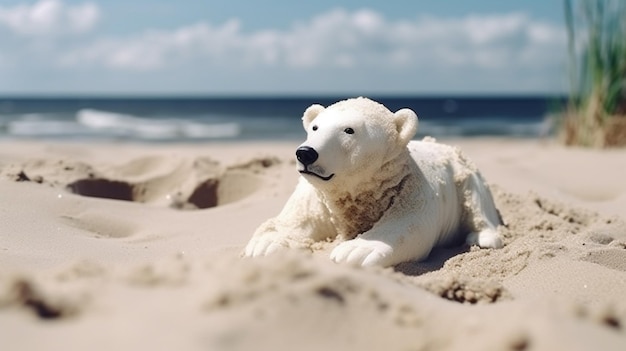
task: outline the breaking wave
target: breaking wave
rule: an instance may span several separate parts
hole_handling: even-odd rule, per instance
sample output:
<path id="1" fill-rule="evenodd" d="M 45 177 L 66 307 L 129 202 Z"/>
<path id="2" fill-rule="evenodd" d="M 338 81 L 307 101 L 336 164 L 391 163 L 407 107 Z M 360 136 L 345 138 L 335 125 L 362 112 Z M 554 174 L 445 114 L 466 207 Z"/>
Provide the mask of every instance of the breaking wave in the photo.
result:
<path id="1" fill-rule="evenodd" d="M 224 123 L 210 124 L 181 119 L 152 119 L 142 118 L 130 115 L 90 109 L 81 109 L 76 114 L 76 119 L 79 124 L 93 130 L 96 130 L 108 134 L 133 138 L 152 140 L 183 139 L 200 139 L 233 138 L 240 134 L 240 126 L 236 123 Z"/>
<path id="2" fill-rule="evenodd" d="M 212 123 L 205 121 L 196 121 L 189 119 L 159 118 L 144 118 L 131 115 L 91 109 L 81 109 L 72 116 L 61 114 L 38 114 L 6 115 L 0 116 L 0 133 L 7 137 L 46 138 L 73 138 L 118 139 L 161 141 L 228 139 L 237 138 L 241 132 L 240 124 L 233 122 Z"/>

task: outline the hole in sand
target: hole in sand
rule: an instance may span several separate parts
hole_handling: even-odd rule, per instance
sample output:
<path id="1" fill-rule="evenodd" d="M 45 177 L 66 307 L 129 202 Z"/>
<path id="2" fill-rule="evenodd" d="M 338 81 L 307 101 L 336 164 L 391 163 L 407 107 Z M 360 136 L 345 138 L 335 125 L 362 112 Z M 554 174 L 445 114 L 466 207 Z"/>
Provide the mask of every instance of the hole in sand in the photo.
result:
<path id="1" fill-rule="evenodd" d="M 126 182 L 104 179 L 81 179 L 67 185 L 67 189 L 73 193 L 83 196 L 138 202 L 145 202 L 144 196 L 145 190 L 145 186 L 141 184 L 137 185 L 130 184 Z M 170 206 L 174 208 L 185 209 L 193 208 L 204 209 L 218 206 L 219 202 L 218 189 L 221 182 L 217 179 L 209 179 L 200 183 L 192 192 L 186 200 L 174 201 Z"/>
<path id="2" fill-rule="evenodd" d="M 31 310 L 37 316 L 42 319 L 47 320 L 57 319 L 70 316 L 76 314 L 77 310 L 73 307 L 58 301 L 54 301 L 48 296 L 43 294 L 29 282 L 24 280 L 19 280 L 15 282 L 13 287 L 15 296 L 15 302 Z"/>
<path id="3" fill-rule="evenodd" d="M 114 181 L 106 179 L 95 179 L 80 179 L 67 185 L 68 189 L 73 193 L 85 196 L 130 201 L 134 201 L 133 190 L 133 185 L 120 181 Z"/>
<path id="4" fill-rule="evenodd" d="M 77 180 L 67 185 L 67 189 L 75 194 L 90 197 L 102 198 L 136 202 L 161 204 L 178 209 L 205 209 L 232 203 L 244 199 L 258 190 L 262 185 L 263 181 L 259 176 L 235 169 L 226 171 L 220 178 L 211 178 L 202 180 L 187 194 L 177 192 L 175 196 L 167 195 L 171 191 L 167 189 L 150 188 L 151 184 L 147 183 L 134 184 L 127 182 L 102 178 L 89 178 Z M 165 198 L 169 199 L 167 203 L 162 203 Z"/>
<path id="5" fill-rule="evenodd" d="M 316 293 L 320 296 L 324 298 L 334 300 L 338 302 L 340 304 L 344 304 L 345 300 L 341 293 L 330 287 L 324 286 L 316 290 Z"/>
<path id="6" fill-rule="evenodd" d="M 188 202 L 196 206 L 197 208 L 202 209 L 214 207 L 218 206 L 218 191 L 219 181 L 216 179 L 210 179 L 198 185 L 189 198 Z"/>

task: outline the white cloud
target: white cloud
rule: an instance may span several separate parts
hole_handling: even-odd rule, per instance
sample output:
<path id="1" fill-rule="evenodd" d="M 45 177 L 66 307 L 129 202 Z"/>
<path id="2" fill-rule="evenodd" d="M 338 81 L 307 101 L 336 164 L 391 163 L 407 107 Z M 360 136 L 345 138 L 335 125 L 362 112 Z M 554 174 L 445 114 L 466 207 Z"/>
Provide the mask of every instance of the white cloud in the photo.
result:
<path id="1" fill-rule="evenodd" d="M 208 66 L 220 65 L 249 66 L 283 66 L 295 68 L 344 67 L 383 67 L 387 65 L 438 67 L 504 67 L 525 66 L 540 62 L 560 60 L 561 56 L 555 48 L 563 47 L 565 35 L 562 28 L 546 23 L 538 22 L 521 13 L 497 15 L 473 15 L 461 18 L 420 17 L 410 21 L 389 21 L 370 9 L 351 12 L 338 9 L 314 17 L 309 21 L 295 24 L 287 31 L 268 30 L 249 33 L 243 32 L 239 23 L 234 20 L 217 27 L 202 23 L 169 31 L 152 31 L 126 38 L 111 38 L 71 51 L 62 59 L 65 64 L 91 63 L 115 69 L 152 70 L 191 62 Z"/>
<path id="2" fill-rule="evenodd" d="M 47 36 L 55 34 L 81 33 L 92 29 L 100 18 L 100 12 L 98 6 L 93 3 L 85 3 L 74 6 L 66 5 L 62 2 L 58 0 L 41 0 L 32 4 L 23 4 L 10 7 L 4 7 L 0 6 L 0 27 L 6 27 L 12 32 L 19 35 L 30 36 Z"/>
<path id="3" fill-rule="evenodd" d="M 229 60 L 229 54 L 235 53 L 240 38 L 238 21 L 232 20 L 219 27 L 215 27 L 202 23 L 177 29 L 173 31 L 149 31 L 133 37 L 121 39 L 105 39 L 67 53 L 62 56 L 61 61 L 62 65 L 79 65 L 83 63 L 101 65 L 114 69 L 147 70 L 155 70 L 198 58 L 213 62 L 224 60 Z"/>
<path id="4" fill-rule="evenodd" d="M 560 89 L 566 54 L 564 29 L 554 24 L 538 21 L 523 13 L 469 15 L 462 17 L 417 16 L 391 20 L 372 10 L 350 11 L 335 9 L 295 23 L 285 29 L 245 30 L 245 24 L 236 19 L 219 24 L 202 22 L 171 29 L 153 29 L 122 35 L 102 36 L 95 27 L 101 15 L 100 9 L 90 2 L 74 5 L 57 0 L 41 0 L 33 4 L 0 8 L 0 72 L 3 76 L 0 89 L 9 90 L 17 84 L 25 87 L 30 78 L 31 86 L 74 87 L 105 87 L 109 89 L 201 91 L 273 90 L 278 91 L 357 91 L 361 89 L 390 92 L 423 90 L 496 91 L 523 91 Z M 42 77 L 62 77 L 57 81 Z"/>

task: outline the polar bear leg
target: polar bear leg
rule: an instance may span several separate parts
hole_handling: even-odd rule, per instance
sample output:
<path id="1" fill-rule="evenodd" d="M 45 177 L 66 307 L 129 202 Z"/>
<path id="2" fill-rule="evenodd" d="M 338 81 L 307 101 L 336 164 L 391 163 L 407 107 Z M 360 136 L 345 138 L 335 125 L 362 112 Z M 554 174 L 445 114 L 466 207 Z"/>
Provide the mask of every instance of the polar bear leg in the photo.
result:
<path id="1" fill-rule="evenodd" d="M 252 238 L 247 245 L 244 251 L 244 256 L 249 257 L 253 257 L 266 256 L 274 253 L 282 249 L 287 247 L 287 245 L 283 243 L 277 241 L 268 236 L 260 237 Z"/>
<path id="2" fill-rule="evenodd" d="M 358 237 L 357 238 L 343 242 L 333 249 L 330 255 L 331 260 L 338 263 L 346 263 L 358 266 L 373 266 L 377 265 L 384 266 L 389 266 L 392 262 L 393 248 L 388 244 L 378 240 L 369 240 Z"/>
<path id="3" fill-rule="evenodd" d="M 490 191 L 483 179 L 478 173 L 473 173 L 464 183 L 461 190 L 464 195 L 464 203 L 466 214 L 466 226 L 470 229 L 471 233 L 467 237 L 466 242 L 471 245 L 477 245 L 482 248 L 501 248 L 503 245 L 502 240 L 496 228 L 501 222 Z"/>

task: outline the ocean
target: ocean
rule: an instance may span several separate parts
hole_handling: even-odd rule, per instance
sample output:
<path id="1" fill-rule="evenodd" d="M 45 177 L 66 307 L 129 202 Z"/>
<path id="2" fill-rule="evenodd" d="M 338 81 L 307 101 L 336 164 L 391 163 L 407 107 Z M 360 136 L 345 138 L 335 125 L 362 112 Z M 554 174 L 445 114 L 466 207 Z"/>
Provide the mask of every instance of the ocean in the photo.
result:
<path id="1" fill-rule="evenodd" d="M 0 97 L 0 140 L 51 140 L 169 142 L 246 141 L 280 140 L 302 140 L 305 136 L 300 119 L 304 110 L 314 102 L 327 106 L 346 96 L 305 97 L 124 97 L 115 98 L 97 97 Z M 552 120 L 549 115 L 563 107 L 566 99 L 557 96 L 465 97 L 414 97 L 372 96 L 393 111 L 406 107 L 413 109 L 419 116 L 418 138 L 428 135 L 436 137 L 456 137 L 497 136 L 523 138 L 543 137 L 552 134 Z"/>

